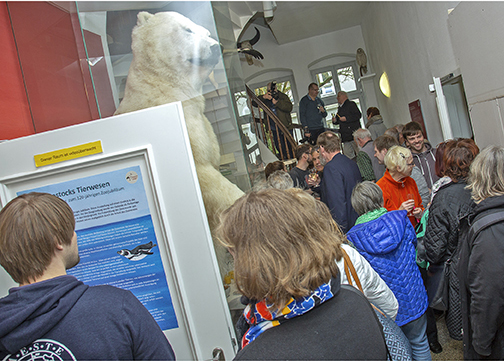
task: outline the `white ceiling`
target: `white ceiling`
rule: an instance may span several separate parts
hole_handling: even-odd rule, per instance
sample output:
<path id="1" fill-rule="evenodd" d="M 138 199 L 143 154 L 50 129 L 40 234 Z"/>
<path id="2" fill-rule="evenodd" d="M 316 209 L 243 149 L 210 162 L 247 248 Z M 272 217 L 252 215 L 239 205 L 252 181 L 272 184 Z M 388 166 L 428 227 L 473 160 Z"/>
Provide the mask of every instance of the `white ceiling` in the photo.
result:
<path id="1" fill-rule="evenodd" d="M 283 44 L 351 27 L 360 25 L 364 14 L 370 2 L 366 1 L 276 1 L 273 19 L 268 25 L 279 44 Z M 171 3 L 175 3 L 179 1 L 78 1 L 79 11 L 83 12 L 92 11 L 103 11 L 164 8 Z M 263 16 L 264 4 L 272 1 L 227 1 L 229 9 L 242 20 L 244 29 L 246 21 L 258 13 L 253 23 L 259 25 L 266 26 Z"/>
<path id="2" fill-rule="evenodd" d="M 279 44 L 283 44 L 355 26 L 360 25 L 363 16 L 370 2 L 332 1 L 276 1 L 277 8 L 274 11 L 273 20 L 268 24 Z M 230 10 L 240 17 L 250 17 L 256 12 L 263 12 L 263 2 L 255 1 L 248 2 L 240 1 L 229 1 L 229 6 Z M 254 21 L 263 26 L 264 20 L 261 18 Z"/>

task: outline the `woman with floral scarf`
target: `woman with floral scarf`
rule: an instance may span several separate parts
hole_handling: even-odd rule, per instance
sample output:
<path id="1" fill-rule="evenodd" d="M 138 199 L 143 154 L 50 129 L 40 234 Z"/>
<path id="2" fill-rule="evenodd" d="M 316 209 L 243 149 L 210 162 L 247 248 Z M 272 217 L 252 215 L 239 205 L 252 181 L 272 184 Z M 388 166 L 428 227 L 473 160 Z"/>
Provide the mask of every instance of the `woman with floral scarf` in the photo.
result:
<path id="1" fill-rule="evenodd" d="M 313 199 L 309 200 L 287 190 L 268 189 L 249 193 L 238 200 L 223 213 L 219 233 L 220 240 L 229 250 L 235 261 L 235 278 L 239 291 L 249 300 L 244 312 L 246 324 L 241 342 L 242 348 L 235 360 L 310 359 L 346 359 L 386 360 L 387 352 L 381 325 L 369 303 L 361 292 L 352 287 L 341 285 L 339 269 L 335 261 L 341 259 L 344 236 L 335 224 L 327 207 Z"/>

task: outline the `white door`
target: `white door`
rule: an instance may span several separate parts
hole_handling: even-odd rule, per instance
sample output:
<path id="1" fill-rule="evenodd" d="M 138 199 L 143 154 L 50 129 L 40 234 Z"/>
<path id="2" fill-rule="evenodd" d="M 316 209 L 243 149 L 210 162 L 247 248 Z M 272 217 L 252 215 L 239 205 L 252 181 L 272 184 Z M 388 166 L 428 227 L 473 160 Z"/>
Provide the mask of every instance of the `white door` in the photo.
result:
<path id="1" fill-rule="evenodd" d="M 181 104 L 174 103 L 0 143 L 0 196 L 2 207 L 18 194 L 29 191 L 44 191 L 56 194 L 68 202 L 75 213 L 81 264 L 69 272 L 89 284 L 106 283 L 129 289 L 141 300 L 161 326 L 174 349 L 178 360 L 211 359 L 215 349 L 222 349 L 227 360 L 235 356 L 235 336 L 219 272 L 191 152 Z M 146 258 L 133 259 L 132 252 L 133 247 L 151 241 L 156 245 Z M 2 268 L 0 272 L 0 297 L 5 296 L 14 283 Z"/>
<path id="2" fill-rule="evenodd" d="M 440 119 L 440 123 L 443 135 L 443 140 L 445 141 L 453 138 L 453 136 L 448 109 L 445 96 L 444 97 L 443 89 L 440 78 L 434 77 L 433 78 L 434 83 L 432 87 L 436 94 L 436 102 L 438 110 L 439 117 Z"/>

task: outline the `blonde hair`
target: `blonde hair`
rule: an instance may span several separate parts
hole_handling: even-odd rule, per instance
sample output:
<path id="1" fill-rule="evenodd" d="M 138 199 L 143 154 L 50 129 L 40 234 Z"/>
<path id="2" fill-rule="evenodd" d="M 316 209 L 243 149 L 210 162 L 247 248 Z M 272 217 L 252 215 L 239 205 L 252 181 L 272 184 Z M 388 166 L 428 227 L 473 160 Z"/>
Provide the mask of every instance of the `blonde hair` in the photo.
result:
<path id="1" fill-rule="evenodd" d="M 72 210 L 65 201 L 51 194 L 34 192 L 19 196 L 8 203 L 0 212 L 0 263 L 15 281 L 20 284 L 28 283 L 43 275 L 54 256 L 57 244 L 70 245 L 75 227 L 75 220 Z"/>
<path id="2" fill-rule="evenodd" d="M 325 205 L 299 189 L 294 188 L 287 190 L 269 189 L 251 192 L 240 198 L 221 215 L 221 223 L 217 232 L 220 242 L 229 249 L 235 260 L 235 278 L 237 286 L 241 293 L 253 300 L 261 300 L 265 299 L 276 307 L 284 307 L 291 297 L 296 299 L 305 296 L 337 275 L 339 271 L 336 262 L 342 257 L 341 247 L 344 237 Z"/>
<path id="3" fill-rule="evenodd" d="M 504 195 L 504 147 L 492 145 L 485 148 L 476 156 L 470 167 L 467 189 L 471 189 L 472 197 L 477 204 L 489 197 Z"/>
<path id="4" fill-rule="evenodd" d="M 407 162 L 408 158 L 412 155 L 411 151 L 407 148 L 400 146 L 392 146 L 387 152 L 384 158 L 384 163 L 389 172 L 394 172 L 399 171 L 400 173 L 404 173 L 408 166 Z"/>

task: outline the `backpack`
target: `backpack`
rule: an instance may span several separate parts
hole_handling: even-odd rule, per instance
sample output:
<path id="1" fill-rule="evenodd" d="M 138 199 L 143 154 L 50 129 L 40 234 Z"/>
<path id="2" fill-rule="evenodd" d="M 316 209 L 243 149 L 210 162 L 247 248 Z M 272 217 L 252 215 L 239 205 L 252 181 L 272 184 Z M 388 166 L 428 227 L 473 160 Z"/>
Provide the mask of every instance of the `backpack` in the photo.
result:
<path id="1" fill-rule="evenodd" d="M 492 213 L 483 216 L 472 224 L 469 230 L 469 235 L 468 239 L 470 245 L 479 233 L 479 232 L 488 227 L 494 224 L 504 221 L 504 210 L 503 210 Z"/>

